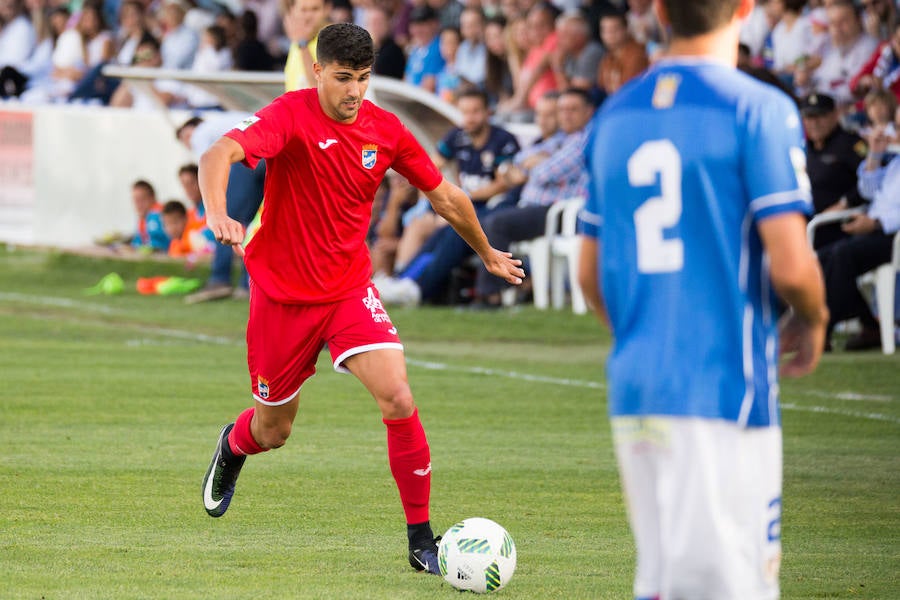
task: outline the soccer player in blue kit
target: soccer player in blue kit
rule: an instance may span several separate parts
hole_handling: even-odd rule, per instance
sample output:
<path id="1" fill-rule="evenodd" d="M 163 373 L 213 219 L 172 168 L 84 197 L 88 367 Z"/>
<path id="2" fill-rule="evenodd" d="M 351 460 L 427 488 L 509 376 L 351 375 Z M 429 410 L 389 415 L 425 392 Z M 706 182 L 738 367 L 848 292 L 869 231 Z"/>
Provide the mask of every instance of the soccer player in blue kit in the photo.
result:
<path id="1" fill-rule="evenodd" d="M 667 56 L 608 99 L 596 117 L 585 154 L 590 178 L 578 277 L 588 301 L 600 319 L 610 325 L 615 341 L 607 364 L 609 406 L 615 450 L 637 552 L 634 596 L 640 599 L 771 599 L 779 597 L 782 442 L 778 398 L 779 354 L 783 376 L 799 376 L 813 371 L 821 356 L 828 317 L 820 268 L 806 241 L 805 224 L 811 205 L 799 113 L 789 97 L 736 71 L 739 28 L 753 7 L 753 0 L 656 0 L 658 14 L 674 35 Z M 781 319 L 778 298 L 788 307 Z"/>

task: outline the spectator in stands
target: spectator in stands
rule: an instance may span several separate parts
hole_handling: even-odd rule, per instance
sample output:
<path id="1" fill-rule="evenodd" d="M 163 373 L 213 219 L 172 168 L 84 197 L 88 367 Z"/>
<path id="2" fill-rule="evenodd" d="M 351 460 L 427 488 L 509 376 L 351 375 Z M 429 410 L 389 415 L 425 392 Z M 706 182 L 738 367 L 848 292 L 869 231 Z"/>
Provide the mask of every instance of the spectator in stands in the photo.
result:
<path id="1" fill-rule="evenodd" d="M 457 70 L 456 57 L 461 40 L 459 31 L 454 28 L 444 28 L 441 32 L 439 38 L 439 46 L 441 57 L 444 61 L 444 65 L 436 77 L 435 92 L 442 100 L 451 104 L 455 102 L 455 98 L 463 82 Z"/>
<path id="2" fill-rule="evenodd" d="M 634 40 L 629 32 L 625 15 L 618 12 L 613 12 L 602 16 L 600 22 L 600 36 L 606 52 L 601 60 L 597 77 L 600 88 L 605 95 L 611 95 L 625 83 L 648 67 L 649 62 L 644 45 Z"/>
<path id="3" fill-rule="evenodd" d="M 556 21 L 556 28 L 558 40 L 557 50 L 551 57 L 551 67 L 555 76 L 557 89 L 566 89 L 572 87 L 589 90 L 596 89 L 599 65 L 604 53 L 602 45 L 592 39 L 588 21 L 579 10 L 561 14 Z"/>
<path id="4" fill-rule="evenodd" d="M 859 168 L 859 190 L 862 196 L 872 201 L 865 213 L 856 216 L 842 226 L 843 231 L 851 236 L 820 249 L 817 253 L 822 266 L 826 290 L 826 301 L 831 314 L 828 332 L 829 336 L 835 324 L 851 318 L 860 318 L 863 331 L 847 340 L 845 350 L 861 350 L 881 346 L 880 333 L 868 304 L 859 292 L 856 282 L 858 276 L 890 260 L 894 235 L 900 228 L 900 155 L 894 156 L 886 166 L 882 166 L 889 140 L 882 129 L 873 128 L 868 138 L 869 154 Z M 894 319 L 892 315 L 878 315 L 883 319 Z"/>
<path id="5" fill-rule="evenodd" d="M 143 5 L 135 0 L 128 0 L 122 4 L 119 13 L 119 27 L 115 37 L 117 45 L 115 55 L 109 62 L 120 65 L 128 66 L 132 64 L 136 50 L 141 41 L 148 35 Z M 105 61 L 92 67 L 78 83 L 70 97 L 70 101 L 86 101 L 95 100 L 108 105 L 112 95 L 120 84 L 119 80 L 105 77 L 102 72 L 103 67 L 109 63 Z"/>
<path id="6" fill-rule="evenodd" d="M 866 131 L 870 128 L 879 128 L 883 130 L 888 138 L 893 139 L 896 133 L 893 121 L 898 105 L 897 98 L 889 91 L 882 89 L 875 89 L 867 94 L 864 100 L 864 107 L 867 119 L 867 128 L 862 131 Z"/>
<path id="7" fill-rule="evenodd" d="M 404 78 L 406 82 L 432 92 L 436 91 L 436 79 L 438 74 L 444 66 L 444 61 L 440 53 L 439 22 L 436 12 L 428 5 L 418 6 L 411 11 L 409 18 L 410 44 Z"/>
<path id="8" fill-rule="evenodd" d="M 400 255 L 400 244 L 403 231 L 403 214 L 417 203 L 417 190 L 401 175 L 393 171 L 389 171 L 385 180 L 386 185 L 377 198 L 380 202 L 379 206 L 373 208 L 373 214 L 378 215 L 370 242 L 373 276 L 382 279 L 393 275 L 395 271 L 395 264 L 402 261 L 405 266 L 415 254 L 416 250 L 410 249 L 404 255 Z"/>
<path id="9" fill-rule="evenodd" d="M 278 45 L 282 31 L 282 19 L 279 8 L 279 0 L 242 0 L 243 12 L 253 11 L 257 18 L 257 29 L 258 39 L 267 45 L 267 50 L 272 57 L 280 56 Z"/>
<path id="10" fill-rule="evenodd" d="M 868 58 L 877 47 L 878 41 L 864 32 L 855 7 L 851 0 L 835 0 L 826 8 L 829 25 L 830 41 L 818 66 L 812 58 L 802 68 L 795 69 L 795 86 L 803 88 L 810 85 L 813 91 L 832 95 L 842 113 L 853 104 L 854 98 L 850 88 L 851 79 L 861 70 Z"/>
<path id="11" fill-rule="evenodd" d="M 479 220 L 483 219 L 500 206 L 508 186 L 499 175 L 500 166 L 510 161 L 519 150 L 519 145 L 515 137 L 506 130 L 490 124 L 489 102 L 486 92 L 471 89 L 462 93 L 457 102 L 462 118 L 461 126 L 453 128 L 438 144 L 436 164 L 441 168 L 452 166 L 456 172 L 458 184 L 472 200 Z M 432 235 L 416 256 L 396 279 L 379 278 L 375 283 L 384 302 L 399 304 L 417 304 L 421 301 L 438 302 L 443 299 L 453 271 L 474 253 L 452 228 L 443 226 Z"/>
<path id="12" fill-rule="evenodd" d="M 888 41 L 882 43 L 872 54 L 851 82 L 850 87 L 856 97 L 863 96 L 872 90 L 884 88 L 891 91 L 900 102 L 900 22 L 893 29 L 893 34 Z"/>
<path id="13" fill-rule="evenodd" d="M 485 21 L 483 12 L 480 7 L 465 7 L 460 15 L 460 26 L 461 42 L 456 54 L 456 68 L 461 79 L 470 84 L 480 87 L 484 87 L 486 76 L 487 52 L 484 38 Z"/>
<path id="14" fill-rule="evenodd" d="M 808 17 L 803 12 L 807 0 L 770 0 L 769 5 L 775 8 L 778 15 L 778 20 L 771 34 L 772 44 L 772 71 L 792 89 L 795 66 L 805 62 L 810 55 L 810 48 L 812 44 L 812 26 Z"/>
<path id="15" fill-rule="evenodd" d="M 137 217 L 137 229 L 130 242 L 132 248 L 139 250 L 144 249 L 155 252 L 167 252 L 171 241 L 164 230 L 161 213 L 162 207 L 157 200 L 155 190 L 151 184 L 144 180 L 138 180 L 133 183 L 131 194 L 133 204 Z"/>
<path id="16" fill-rule="evenodd" d="M 259 210 L 262 202 L 266 169 L 264 160 L 253 170 L 240 163 L 231 165 L 226 193 L 226 209 L 229 215 L 247 228 Z M 246 270 L 241 261 L 241 273 L 238 286 L 232 286 L 232 265 L 234 257 L 233 247 L 217 243 L 214 252 L 210 276 L 204 288 L 186 297 L 186 302 L 190 304 L 234 296 L 241 299 L 249 297 L 249 282 Z M 205 118 L 193 117 L 176 129 L 176 137 L 198 159 L 222 135 L 233 128 L 237 120 L 234 115 L 212 113 Z M 186 192 L 192 200 L 195 192 L 192 176 L 193 170 L 188 164 L 183 182 Z M 195 191 L 199 195 L 199 185 Z"/>
<path id="17" fill-rule="evenodd" d="M 0 69 L 0 98 L 15 97 L 22 95 L 27 89 L 43 87 L 49 85 L 53 68 L 53 63 L 52 59 L 59 37 L 66 29 L 70 14 L 68 8 L 62 6 L 51 9 L 45 17 L 41 11 L 35 11 L 40 17 L 37 21 L 39 32 L 39 41 L 31 55 L 19 68 L 7 66 Z"/>
<path id="18" fill-rule="evenodd" d="M 628 29 L 632 37 L 639 43 L 644 45 L 650 55 L 665 41 L 664 30 L 657 17 L 652 0 L 627 0 L 628 10 L 627 15 Z"/>
<path id="19" fill-rule="evenodd" d="M 759 0 L 755 5 L 749 17 L 742 22 L 740 37 L 740 42 L 744 44 L 749 48 L 751 57 L 755 64 L 760 64 L 756 61 L 761 57 L 766 40 L 775 24 L 770 19 L 767 9 L 767 0 Z"/>
<path id="20" fill-rule="evenodd" d="M 840 115 L 833 98 L 824 94 L 811 94 L 802 99 L 799 106 L 806 137 L 807 172 L 810 179 L 814 210 L 816 214 L 828 211 L 843 209 L 863 203 L 857 191 L 857 168 L 866 156 L 867 148 L 865 141 L 857 135 L 844 129 L 840 123 Z M 839 224 L 822 226 L 816 231 L 815 248 L 820 248 L 846 236 L 840 229 Z"/>
<path id="21" fill-rule="evenodd" d="M 554 202 L 584 195 L 587 178 L 583 161 L 583 153 L 587 136 L 587 126 L 594 112 L 594 106 L 588 93 L 577 88 L 561 92 L 557 101 L 557 116 L 560 131 L 549 138 L 519 153 L 502 173 L 508 185 L 524 184 L 518 205 L 498 211 L 485 218 L 484 229 L 495 248 L 507 250 L 512 242 L 535 238 L 543 234 L 547 212 Z M 499 307 L 500 293 L 505 287 L 504 283 L 486 271 L 479 269 L 476 285 L 477 307 Z"/>
<path id="22" fill-rule="evenodd" d="M 124 108 L 133 108 L 139 110 L 156 110 L 159 105 L 174 107 L 182 102 L 181 94 L 184 86 L 179 82 L 172 80 L 156 80 L 151 85 L 150 89 L 153 95 L 148 95 L 143 89 L 129 85 L 119 85 L 113 93 L 109 101 L 110 106 Z M 152 68 L 159 68 L 162 64 L 162 60 L 159 42 L 151 36 L 147 36 L 139 45 L 135 53 L 134 66 Z"/>
<path id="23" fill-rule="evenodd" d="M 487 21 L 485 25 L 485 35 L 486 59 L 484 88 L 488 93 L 492 107 L 507 102 L 514 93 L 512 72 L 508 61 L 505 25 L 505 20 L 501 17 L 495 17 Z"/>
<path id="24" fill-rule="evenodd" d="M 21 73 L 36 46 L 37 38 L 35 28 L 28 17 L 23 0 L 0 0 L 0 70 L 9 67 Z M 19 95 L 7 93 L 4 97 L 11 95 Z"/>
<path id="25" fill-rule="evenodd" d="M 259 40 L 258 18 L 255 12 L 251 10 L 245 10 L 238 19 L 238 39 L 233 51 L 234 69 L 244 71 L 269 71 L 273 69 L 275 61 L 266 46 Z"/>
<path id="26" fill-rule="evenodd" d="M 354 23 L 354 9 L 349 0 L 333 0 L 330 12 L 329 13 L 329 23 Z"/>
<path id="27" fill-rule="evenodd" d="M 376 4 L 365 11 L 365 26 L 374 40 L 376 55 L 373 71 L 375 75 L 390 77 L 397 79 L 403 79 L 406 62 L 406 56 L 402 49 L 395 40 L 391 28 L 391 15 L 382 5 Z"/>
<path id="28" fill-rule="evenodd" d="M 213 25 L 206 28 L 201 35 L 201 42 L 192 65 L 191 70 L 197 73 L 212 73 L 230 70 L 233 65 L 233 58 L 231 50 L 227 45 L 225 31 L 221 26 Z M 183 92 L 189 106 L 196 109 L 202 109 L 219 108 L 219 101 L 216 96 L 196 86 L 186 85 Z"/>
<path id="29" fill-rule="evenodd" d="M 168 69 L 190 69 L 199 45 L 199 36 L 196 31 L 189 27 L 184 22 L 187 8 L 177 0 L 163 4 L 159 11 L 158 16 L 163 32 L 161 44 L 162 67 Z"/>
<path id="30" fill-rule="evenodd" d="M 285 0 L 284 30 L 290 42 L 290 46 L 285 64 L 285 71 L 286 92 L 315 86 L 313 71 L 313 64 L 316 60 L 316 50 L 319 32 L 327 23 L 331 8 L 331 0 Z"/>
<path id="31" fill-rule="evenodd" d="M 547 2 L 539 2 L 530 9 L 526 18 L 529 47 L 518 76 L 514 81 L 515 90 L 512 98 L 499 107 L 502 112 L 525 115 L 529 121 L 533 116 L 534 106 L 539 98 L 547 91 L 556 90 L 556 79 L 550 65 L 551 58 L 556 51 L 558 39 L 555 27 L 555 20 L 559 12 L 553 5 Z"/>
<path id="32" fill-rule="evenodd" d="M 188 218 L 192 225 L 205 226 L 205 208 L 203 203 L 199 185 L 199 169 L 197 163 L 188 163 L 179 168 L 178 177 L 186 197 L 190 204 L 187 210 Z"/>
<path id="33" fill-rule="evenodd" d="M 186 258 L 192 262 L 202 256 L 210 254 L 213 250 L 215 241 L 211 232 L 203 225 L 190 219 L 189 213 L 181 202 L 177 200 L 167 201 L 161 210 L 163 226 L 166 234 L 171 239 L 167 254 L 174 258 Z"/>
<path id="34" fill-rule="evenodd" d="M 434 10 L 439 21 L 440 28 L 452 27 L 458 29 L 460 25 L 460 17 L 463 7 L 462 3 L 456 0 L 425 0 L 425 4 Z"/>
<path id="35" fill-rule="evenodd" d="M 886 40 L 892 35 L 898 22 L 897 15 L 897 8 L 894 3 L 894 0 L 864 0 L 861 2 L 862 8 L 861 20 L 865 31 L 874 38 L 880 40 Z"/>

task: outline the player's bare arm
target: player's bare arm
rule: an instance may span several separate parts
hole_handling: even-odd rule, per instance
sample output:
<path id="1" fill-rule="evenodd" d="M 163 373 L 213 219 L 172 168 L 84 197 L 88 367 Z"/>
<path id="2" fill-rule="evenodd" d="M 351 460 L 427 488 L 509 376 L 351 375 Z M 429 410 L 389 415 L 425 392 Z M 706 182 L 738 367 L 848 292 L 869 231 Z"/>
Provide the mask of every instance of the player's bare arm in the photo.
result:
<path id="1" fill-rule="evenodd" d="M 599 284 L 598 261 L 600 246 L 596 238 L 581 235 L 581 240 L 578 268 L 578 278 L 586 303 L 600 322 L 608 327 L 609 322 Z"/>
<path id="2" fill-rule="evenodd" d="M 824 284 L 818 260 L 808 245 L 805 230 L 807 221 L 798 213 L 790 213 L 763 219 L 757 227 L 770 260 L 770 274 L 775 291 L 792 309 L 780 324 L 781 352 L 788 360 L 781 365 L 781 374 L 791 377 L 801 376 L 814 371 L 823 351 L 829 314 L 825 301 Z"/>
<path id="3" fill-rule="evenodd" d="M 245 234 L 243 226 L 237 221 L 227 216 L 226 203 L 226 189 L 231 165 L 244 159 L 244 150 L 236 141 L 223 136 L 213 144 L 201 157 L 199 163 L 199 184 L 206 213 L 207 226 L 221 243 L 235 246 L 238 253 Z"/>
<path id="4" fill-rule="evenodd" d="M 434 190 L 425 193 L 436 213 L 445 219 L 454 229 L 477 253 L 490 273 L 503 279 L 509 283 L 516 285 L 521 284 L 524 277 L 521 260 L 513 258 L 511 253 L 501 251 L 491 247 L 478 220 L 471 201 L 461 189 L 443 178 L 441 182 Z"/>

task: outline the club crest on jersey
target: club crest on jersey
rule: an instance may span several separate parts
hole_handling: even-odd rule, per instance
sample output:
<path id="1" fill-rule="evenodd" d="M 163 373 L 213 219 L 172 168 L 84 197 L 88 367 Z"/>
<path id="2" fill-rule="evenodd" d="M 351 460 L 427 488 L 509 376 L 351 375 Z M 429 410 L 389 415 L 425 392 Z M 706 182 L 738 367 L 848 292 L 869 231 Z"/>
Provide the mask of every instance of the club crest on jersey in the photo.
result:
<path id="1" fill-rule="evenodd" d="M 671 107 L 674 103 L 675 99 L 681 80 L 680 76 L 672 74 L 667 74 L 662 76 L 657 80 L 652 99 L 652 106 L 657 109 L 666 109 Z"/>
<path id="2" fill-rule="evenodd" d="M 377 161 L 377 154 L 378 146 L 374 144 L 365 144 L 362 149 L 362 154 L 361 158 L 362 166 L 367 169 L 372 169 L 375 165 Z"/>
<path id="3" fill-rule="evenodd" d="M 257 386 L 258 388 L 258 397 L 264 400 L 269 397 L 269 389 L 268 380 L 262 377 L 263 376 L 258 376 Z"/>

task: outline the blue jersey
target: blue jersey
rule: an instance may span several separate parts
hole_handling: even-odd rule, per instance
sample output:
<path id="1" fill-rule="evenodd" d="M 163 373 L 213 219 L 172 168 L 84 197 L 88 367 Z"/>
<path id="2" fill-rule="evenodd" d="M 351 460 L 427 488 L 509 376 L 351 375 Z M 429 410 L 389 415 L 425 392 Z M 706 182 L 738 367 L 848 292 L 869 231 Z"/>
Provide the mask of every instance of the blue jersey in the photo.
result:
<path id="1" fill-rule="evenodd" d="M 797 108 L 785 94 L 722 63 L 704 60 L 671 59 L 662 61 L 608 99 L 595 119 L 585 155 L 590 176 L 589 196 L 583 216 L 585 234 L 599 238 L 601 284 L 615 340 L 608 364 L 610 415 L 660 415 L 721 419 L 752 427 L 779 424 L 777 373 L 777 306 L 756 224 L 762 219 L 791 211 L 810 213 L 811 206 L 803 140 Z"/>

